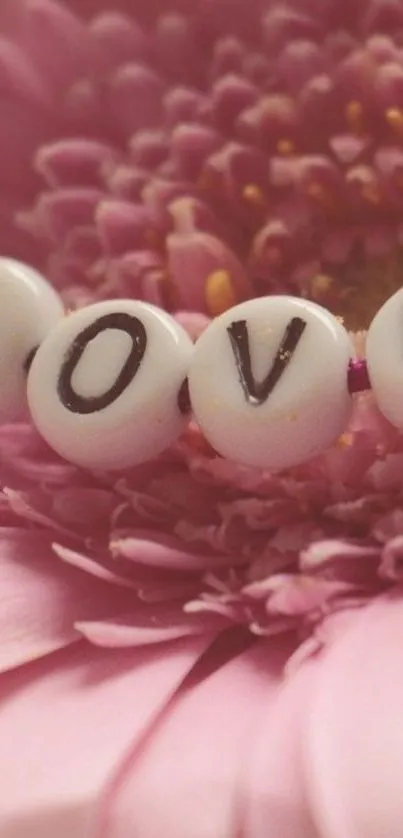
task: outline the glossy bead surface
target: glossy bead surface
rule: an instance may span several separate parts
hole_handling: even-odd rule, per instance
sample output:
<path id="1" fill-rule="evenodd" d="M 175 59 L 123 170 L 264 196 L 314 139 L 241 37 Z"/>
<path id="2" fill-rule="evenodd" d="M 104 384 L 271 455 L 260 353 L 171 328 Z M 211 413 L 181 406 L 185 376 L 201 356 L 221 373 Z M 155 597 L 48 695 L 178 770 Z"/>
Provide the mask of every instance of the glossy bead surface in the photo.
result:
<path id="1" fill-rule="evenodd" d="M 207 439 L 219 454 L 238 463 L 276 470 L 302 463 L 326 449 L 346 429 L 352 404 L 347 385 L 348 364 L 353 354 L 353 347 L 346 331 L 337 318 L 317 305 L 298 298 L 279 296 L 253 300 L 240 304 L 213 321 L 197 341 L 189 375 L 189 391 L 195 417 Z"/>
<path id="2" fill-rule="evenodd" d="M 165 312 L 145 303 L 131 300 L 113 300 L 91 305 L 66 317 L 51 333 L 36 354 L 28 378 L 28 400 L 34 423 L 49 445 L 70 462 L 88 468 L 111 470 L 131 467 L 154 457 L 176 440 L 188 420 L 179 407 L 179 393 L 188 371 L 193 345 L 186 332 Z"/>
<path id="3" fill-rule="evenodd" d="M 63 307 L 59 297 L 48 282 L 35 270 L 14 260 L 2 258 L 0 262 L 0 423 L 6 423 L 18 418 L 26 406 L 26 373 L 32 354 L 51 329 L 63 316 Z"/>
<path id="4" fill-rule="evenodd" d="M 397 428 L 403 429 L 403 290 L 400 290 L 389 299 L 379 311 L 372 322 L 368 331 L 366 341 L 366 352 L 369 377 L 378 407 L 387 419 Z"/>

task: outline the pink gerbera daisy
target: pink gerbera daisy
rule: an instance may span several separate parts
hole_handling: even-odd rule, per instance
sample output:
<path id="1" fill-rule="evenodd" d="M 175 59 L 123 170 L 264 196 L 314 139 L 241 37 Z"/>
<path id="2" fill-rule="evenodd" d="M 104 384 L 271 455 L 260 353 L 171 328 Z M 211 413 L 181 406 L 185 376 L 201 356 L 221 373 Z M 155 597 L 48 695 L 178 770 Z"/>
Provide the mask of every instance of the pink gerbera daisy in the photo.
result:
<path id="1" fill-rule="evenodd" d="M 28 421 L 0 428 L 0 838 L 343 838 L 401 838 L 403 747 L 399 740 L 402 684 L 403 441 L 377 410 L 371 393 L 356 394 L 351 426 L 331 449 L 308 464 L 276 474 L 235 465 L 215 455 L 194 423 L 174 447 L 153 462 L 113 476 L 79 470 L 51 453 Z M 146 3 L 122 0 L 112 8 L 99 0 L 4 0 L 0 10 L 0 251 L 38 266 L 59 290 L 68 309 L 111 297 L 137 297 L 168 309 L 196 339 L 212 318 L 243 298 L 284 291 L 318 300 L 344 318 L 350 329 L 364 329 L 379 306 L 400 285 L 403 193 L 403 7 L 399 0 L 369 0 L 349 4 L 336 0 L 216 0 Z M 354 335 L 359 356 L 365 354 L 365 332 Z"/>

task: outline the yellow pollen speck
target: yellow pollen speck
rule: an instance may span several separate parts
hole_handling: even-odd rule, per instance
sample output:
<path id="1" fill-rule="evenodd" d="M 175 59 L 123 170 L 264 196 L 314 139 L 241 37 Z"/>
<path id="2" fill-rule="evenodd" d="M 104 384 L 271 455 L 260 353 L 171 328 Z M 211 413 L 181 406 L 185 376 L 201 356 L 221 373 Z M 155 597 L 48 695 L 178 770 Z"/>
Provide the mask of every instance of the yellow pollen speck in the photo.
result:
<path id="1" fill-rule="evenodd" d="M 263 193 L 260 187 L 256 184 L 251 183 L 246 185 L 243 189 L 242 194 L 243 198 L 249 202 L 260 206 L 265 204 L 265 198 Z"/>
<path id="2" fill-rule="evenodd" d="M 298 420 L 299 416 L 300 415 L 296 412 L 294 412 L 287 415 L 287 421 L 291 422 L 295 422 Z"/>
<path id="3" fill-rule="evenodd" d="M 313 295 L 319 295 L 328 292 L 333 284 L 333 278 L 324 274 L 320 274 L 313 278 L 311 283 L 311 287 Z"/>
<path id="4" fill-rule="evenodd" d="M 228 309 L 235 305 L 237 301 L 235 295 L 231 275 L 229 271 L 222 269 L 210 274 L 207 279 L 205 289 L 205 296 L 207 305 L 209 312 L 212 316 L 218 316 Z"/>
<path id="5" fill-rule="evenodd" d="M 386 121 L 390 126 L 400 134 L 403 134 L 403 112 L 400 108 L 394 107 L 388 109 L 385 114 Z"/>
<path id="6" fill-rule="evenodd" d="M 362 104 L 356 100 L 352 100 L 347 104 L 345 112 L 347 122 L 349 126 L 352 130 L 356 132 L 361 133 L 363 129 L 363 118 L 364 112 Z"/>
<path id="7" fill-rule="evenodd" d="M 285 156 L 292 155 L 296 149 L 295 144 L 292 140 L 284 138 L 278 141 L 277 145 L 277 149 L 278 153 Z"/>
<path id="8" fill-rule="evenodd" d="M 338 445 L 342 448 L 346 448 L 350 447 L 353 443 L 353 434 L 348 432 L 346 432 L 339 437 L 338 441 Z"/>

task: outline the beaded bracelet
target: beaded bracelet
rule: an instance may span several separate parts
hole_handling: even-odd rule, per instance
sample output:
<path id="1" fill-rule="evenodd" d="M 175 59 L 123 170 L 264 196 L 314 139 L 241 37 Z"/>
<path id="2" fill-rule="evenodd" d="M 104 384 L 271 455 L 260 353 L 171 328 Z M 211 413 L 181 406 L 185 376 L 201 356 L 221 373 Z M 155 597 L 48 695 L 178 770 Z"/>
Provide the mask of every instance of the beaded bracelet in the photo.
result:
<path id="1" fill-rule="evenodd" d="M 345 430 L 351 415 L 353 394 L 371 387 L 381 411 L 397 428 L 403 428 L 403 290 L 396 293 L 379 311 L 368 330 L 365 360 L 357 360 L 350 337 L 339 318 L 313 302 L 288 296 L 265 297 L 238 304 L 213 321 L 194 345 L 186 332 L 169 313 L 141 301 L 121 299 L 96 303 L 64 317 L 60 299 L 40 274 L 24 265 L 7 259 L 0 260 L 0 316 L 2 324 L 0 343 L 0 420 L 11 421 L 27 401 L 36 427 L 51 447 L 72 463 L 88 468 L 115 469 L 136 465 L 158 455 L 181 435 L 191 411 L 207 440 L 221 456 L 242 464 L 276 470 L 302 463 L 329 447 Z"/>

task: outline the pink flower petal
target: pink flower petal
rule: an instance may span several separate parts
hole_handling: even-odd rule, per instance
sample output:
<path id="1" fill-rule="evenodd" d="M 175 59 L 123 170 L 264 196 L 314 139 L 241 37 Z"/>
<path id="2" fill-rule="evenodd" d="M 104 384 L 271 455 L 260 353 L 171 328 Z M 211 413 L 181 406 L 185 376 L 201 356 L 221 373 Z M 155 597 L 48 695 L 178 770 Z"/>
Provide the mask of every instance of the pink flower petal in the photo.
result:
<path id="1" fill-rule="evenodd" d="M 169 267 L 173 283 L 178 293 L 181 306 L 202 312 L 219 313 L 213 306 L 208 304 L 208 288 L 214 278 L 227 277 L 228 287 L 223 296 L 228 295 L 227 307 L 246 297 L 249 291 L 248 280 L 243 267 L 233 251 L 219 239 L 207 233 L 195 231 L 188 233 L 172 233 L 167 239 Z M 188 283 L 191 275 L 192 282 Z"/>
<path id="2" fill-rule="evenodd" d="M 98 48 L 104 69 L 111 70 L 122 64 L 143 56 L 147 46 L 147 40 L 145 34 L 139 25 L 128 15 L 112 10 L 112 3 L 110 11 L 102 12 L 91 22 L 89 27 L 91 35 Z"/>
<path id="3" fill-rule="evenodd" d="M 197 686 L 184 693 L 172 705 L 148 746 L 128 760 L 124 770 L 111 785 L 109 797 L 105 798 L 104 816 L 99 838 L 151 838 L 233 838 L 239 834 L 245 761 L 254 736 L 259 734 L 259 725 L 271 708 L 277 689 L 284 657 L 282 653 L 263 645 L 253 648 L 224 666 Z"/>
<path id="4" fill-rule="evenodd" d="M 261 722 L 258 739 L 253 745 L 251 757 L 246 763 L 245 778 L 245 821 L 241 838 L 251 838 L 319 838 L 311 818 L 305 796 L 302 767 L 301 736 L 316 678 L 316 662 L 310 662 L 293 677 L 289 678 L 279 690 L 269 711 Z"/>
<path id="5" fill-rule="evenodd" d="M 172 159 L 178 171 L 180 177 L 187 179 L 196 179 L 200 174 L 203 164 L 207 157 L 219 147 L 222 141 L 218 132 L 213 129 L 196 124 L 181 124 L 172 131 L 171 146 L 171 151 Z"/>
<path id="6" fill-rule="evenodd" d="M 385 579 L 395 581 L 401 581 L 402 577 L 403 542 L 403 535 L 398 535 L 390 540 L 384 548 L 382 555 L 382 560 L 379 569 L 379 576 Z"/>
<path id="7" fill-rule="evenodd" d="M 82 633 L 93 644 L 105 647 L 128 647 L 154 644 L 192 635 L 198 635 L 225 629 L 228 625 L 227 621 L 217 615 L 212 614 L 207 617 L 205 615 L 187 614 L 177 605 L 167 605 L 159 604 L 157 608 L 153 605 L 143 606 L 137 604 L 135 610 L 131 610 L 129 614 L 103 621 L 88 621 L 76 623 L 76 629 Z"/>
<path id="8" fill-rule="evenodd" d="M 29 501 L 29 496 L 11 490 L 6 488 L 4 491 L 4 495 L 8 502 L 10 509 L 14 511 L 21 518 L 39 525 L 48 529 L 55 529 L 59 534 L 63 534 L 67 538 L 71 538 L 71 532 L 66 528 L 59 525 L 45 514 L 32 508 Z"/>
<path id="9" fill-rule="evenodd" d="M 90 68 L 95 51 L 92 46 L 90 35 L 83 22 L 73 15 L 65 4 L 51 2 L 51 0 L 29 0 L 24 4 L 23 15 L 23 24 L 19 33 L 24 51 L 35 64 L 48 83 L 52 85 L 56 91 L 62 86 L 67 84 L 75 77 L 79 77 L 86 74 Z"/>
<path id="10" fill-rule="evenodd" d="M 79 185 L 98 186 L 102 183 L 102 168 L 111 165 L 116 159 L 116 152 L 105 143 L 87 139 L 69 139 L 58 141 L 42 146 L 36 154 L 35 163 L 35 168 L 44 178 L 48 186 L 55 188 L 65 186 Z"/>
<path id="11" fill-rule="evenodd" d="M 0 531 L 0 672 L 20 665 L 28 661 L 38 658 L 72 643 L 80 637 L 74 626 L 74 622 L 85 619 L 99 619 L 109 614 L 111 606 L 118 613 L 127 611 L 133 600 L 133 594 L 107 584 L 66 565 L 62 566 L 52 552 L 49 538 L 39 532 L 8 528 Z"/>
<path id="12" fill-rule="evenodd" d="M 197 340 L 210 323 L 210 320 L 207 316 L 196 311 L 179 311 L 175 313 L 175 318 L 188 333 L 194 342 Z"/>
<path id="13" fill-rule="evenodd" d="M 168 124 L 173 126 L 182 123 L 191 121 L 201 109 L 203 104 L 203 96 L 199 91 L 187 86 L 179 86 L 170 88 L 164 97 L 164 108 L 166 117 Z"/>
<path id="14" fill-rule="evenodd" d="M 110 100 L 109 104 L 112 117 L 116 124 L 116 128 L 123 136 L 127 138 L 137 130 L 152 127 L 158 124 L 162 110 L 162 97 L 164 88 L 161 80 L 156 73 L 145 65 L 134 63 L 129 63 L 120 67 L 111 79 Z"/>
<path id="15" fill-rule="evenodd" d="M 114 556 L 122 557 L 150 567 L 165 568 L 188 571 L 204 570 L 231 565 L 235 561 L 233 556 L 214 554 L 199 554 L 185 548 L 179 540 L 168 536 L 162 538 L 151 531 L 136 531 L 132 533 L 113 533 L 110 548 Z M 239 558 L 238 563 L 242 563 L 242 558 Z"/>
<path id="16" fill-rule="evenodd" d="M 341 539 L 330 539 L 312 543 L 301 555 L 301 568 L 304 572 L 311 573 L 323 571 L 328 566 L 335 562 L 346 562 L 363 561 L 370 563 L 379 559 L 379 548 L 365 545 L 350 543 Z"/>
<path id="17" fill-rule="evenodd" d="M 41 107 L 47 107 L 50 103 L 50 99 L 46 84 L 46 80 L 41 77 L 22 50 L 12 43 L 1 37 L 0 42 L 0 75 L 2 87 L 2 95 L 6 94 L 20 98 L 22 102 L 29 103 Z"/>
<path id="18" fill-rule="evenodd" d="M 27 222 L 36 224 L 39 232 L 47 236 L 60 246 L 75 227 L 91 225 L 94 220 L 95 212 L 102 195 L 101 191 L 90 187 L 78 186 L 61 188 L 56 192 L 44 193 L 39 199 L 35 211 L 35 215 Z"/>
<path id="19" fill-rule="evenodd" d="M 62 561 L 108 583 L 133 590 L 131 606 L 138 605 L 138 599 L 145 602 L 162 602 L 166 600 L 182 600 L 195 594 L 197 590 L 197 579 L 172 572 L 162 570 L 156 574 L 154 569 L 139 565 L 123 563 L 111 558 L 108 554 L 91 556 L 68 548 L 58 544 L 52 544 L 53 550 Z"/>
<path id="20" fill-rule="evenodd" d="M 137 591 L 139 583 L 136 577 L 128 579 L 120 576 L 112 570 L 99 561 L 84 554 L 54 543 L 52 547 L 57 556 L 64 562 L 70 566 L 78 568 L 87 574 L 92 576 L 107 583 L 124 587 Z"/>
<path id="21" fill-rule="evenodd" d="M 323 836 L 333 838 L 402 838 L 403 800 L 402 790 L 403 758 L 402 716 L 403 696 L 403 667 L 402 646 L 403 624 L 402 589 L 391 596 L 382 598 L 364 610 L 333 646 L 324 660 L 318 683 L 317 694 L 307 720 L 305 743 L 307 772 L 310 778 L 310 797 Z"/>
<path id="22" fill-rule="evenodd" d="M 274 574 L 267 582 L 266 589 L 268 596 L 266 607 L 268 614 L 277 615 L 294 616 L 308 614 L 317 610 L 331 608 L 334 600 L 354 594 L 354 586 L 342 581 L 325 579 L 307 574 L 303 576 L 295 574 Z"/>
<path id="23" fill-rule="evenodd" d="M 206 639 L 193 638 L 165 647 L 163 656 L 160 650 L 109 651 L 89 649 L 84 643 L 0 679 L 0 698 L 2 710 L 0 717 L 0 774 L 2 779 L 0 794 L 0 835 L 4 838 L 75 838 L 93 835 L 91 827 L 104 786 L 126 753 L 128 745 L 141 736 L 175 691 L 206 646 Z"/>
<path id="24" fill-rule="evenodd" d="M 134 204 L 130 202 L 107 199 L 103 201 L 98 205 L 96 213 L 96 222 L 98 233 L 106 254 L 110 256 L 118 256 L 132 250 L 141 249 L 146 247 L 152 224 L 151 214 L 140 204 Z"/>

